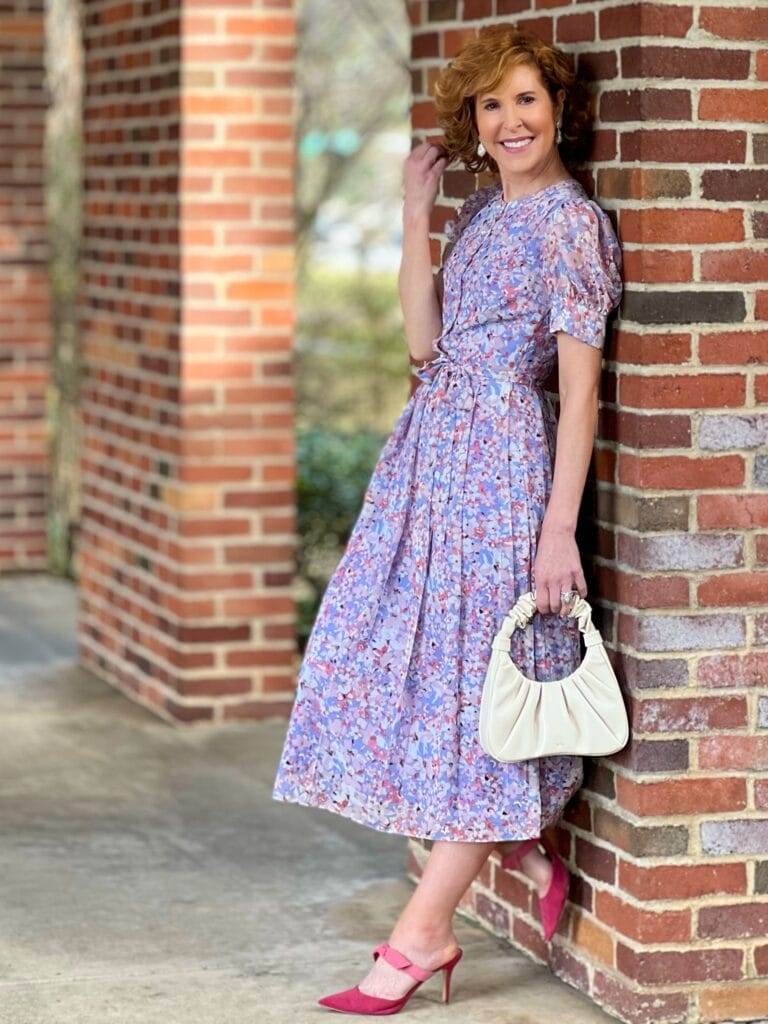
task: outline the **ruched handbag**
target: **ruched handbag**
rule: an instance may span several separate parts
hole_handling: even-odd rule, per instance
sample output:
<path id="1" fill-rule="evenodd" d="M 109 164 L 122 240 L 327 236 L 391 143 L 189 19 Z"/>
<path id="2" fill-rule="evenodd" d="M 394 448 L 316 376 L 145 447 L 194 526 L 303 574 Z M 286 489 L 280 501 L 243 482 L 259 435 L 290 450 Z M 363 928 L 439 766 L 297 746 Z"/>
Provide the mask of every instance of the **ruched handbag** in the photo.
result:
<path id="1" fill-rule="evenodd" d="M 613 753 L 624 747 L 629 737 L 629 722 L 620 687 L 607 655 L 600 632 L 592 623 L 590 604 L 578 595 L 567 615 L 577 620 L 586 648 L 585 656 L 575 672 L 559 680 L 543 681 L 527 678 L 510 657 L 510 637 L 515 628 L 526 629 L 537 610 L 533 591 L 523 593 L 506 615 L 493 641 L 482 692 L 479 714 L 479 740 L 484 751 L 496 760 L 507 762 L 526 760 L 547 755 L 570 754 L 597 756 Z"/>

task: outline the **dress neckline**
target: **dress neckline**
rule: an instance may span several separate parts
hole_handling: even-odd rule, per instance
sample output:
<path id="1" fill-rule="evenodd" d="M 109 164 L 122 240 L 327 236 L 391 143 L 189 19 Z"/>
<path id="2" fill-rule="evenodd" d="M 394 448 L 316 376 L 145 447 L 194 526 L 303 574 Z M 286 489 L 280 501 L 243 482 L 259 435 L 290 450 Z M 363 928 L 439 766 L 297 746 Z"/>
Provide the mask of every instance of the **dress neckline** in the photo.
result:
<path id="1" fill-rule="evenodd" d="M 495 201 L 500 203 L 503 207 L 511 207 L 536 198 L 550 191 L 561 188 L 581 187 L 580 183 L 574 178 L 565 178 L 551 184 L 529 194 L 508 200 L 504 199 L 503 194 L 503 183 L 500 182 L 495 185 L 496 193 Z"/>

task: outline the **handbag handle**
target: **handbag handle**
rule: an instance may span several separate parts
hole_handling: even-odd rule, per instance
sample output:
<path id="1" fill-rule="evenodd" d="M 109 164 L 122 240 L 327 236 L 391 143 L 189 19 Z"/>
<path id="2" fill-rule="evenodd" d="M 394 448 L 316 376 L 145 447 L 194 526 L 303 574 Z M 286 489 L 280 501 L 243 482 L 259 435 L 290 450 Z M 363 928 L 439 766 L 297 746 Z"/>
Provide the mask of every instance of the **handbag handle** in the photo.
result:
<path id="1" fill-rule="evenodd" d="M 523 629 L 527 627 L 537 610 L 533 591 L 529 591 L 522 594 L 517 600 L 515 604 L 506 614 L 496 640 L 502 642 L 497 645 L 496 641 L 492 646 L 509 651 L 509 638 L 514 630 L 518 628 Z M 577 619 L 579 629 L 584 637 L 584 642 L 587 647 L 603 643 L 602 637 L 598 629 L 593 625 L 591 617 L 592 611 L 591 605 L 584 599 L 577 595 L 576 599 L 568 612 L 567 617 Z"/>

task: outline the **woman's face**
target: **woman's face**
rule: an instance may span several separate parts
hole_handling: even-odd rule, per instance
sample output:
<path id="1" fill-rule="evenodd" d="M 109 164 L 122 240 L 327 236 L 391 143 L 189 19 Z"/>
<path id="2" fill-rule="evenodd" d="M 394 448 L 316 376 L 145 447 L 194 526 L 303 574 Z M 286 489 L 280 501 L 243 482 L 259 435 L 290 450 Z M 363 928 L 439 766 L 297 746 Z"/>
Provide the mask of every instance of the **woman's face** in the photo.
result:
<path id="1" fill-rule="evenodd" d="M 536 68 L 525 63 L 512 68 L 500 85 L 494 91 L 478 93 L 475 102 L 475 117 L 479 136 L 487 151 L 497 164 L 502 178 L 520 178 L 524 180 L 534 177 L 559 157 L 555 146 L 556 116 L 559 108 L 555 108 Z M 504 141 L 518 141 L 516 146 L 505 146 Z"/>

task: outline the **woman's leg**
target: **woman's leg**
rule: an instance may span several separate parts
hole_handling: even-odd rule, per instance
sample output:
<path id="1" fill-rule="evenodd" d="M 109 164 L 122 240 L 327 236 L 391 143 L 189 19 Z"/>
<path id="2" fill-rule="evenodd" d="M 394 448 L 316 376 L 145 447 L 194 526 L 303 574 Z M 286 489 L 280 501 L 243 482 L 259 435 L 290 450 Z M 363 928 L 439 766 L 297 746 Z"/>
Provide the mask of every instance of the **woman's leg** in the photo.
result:
<path id="1" fill-rule="evenodd" d="M 492 851 L 498 844 L 494 842 L 475 843 L 469 842 L 435 841 L 416 889 L 400 915 L 387 941 L 419 966 L 431 971 L 448 960 L 456 950 L 458 945 L 452 923 L 456 907 Z M 359 987 L 363 992 L 383 998 L 398 998 L 413 985 L 413 977 L 389 964 L 379 957 Z"/>

